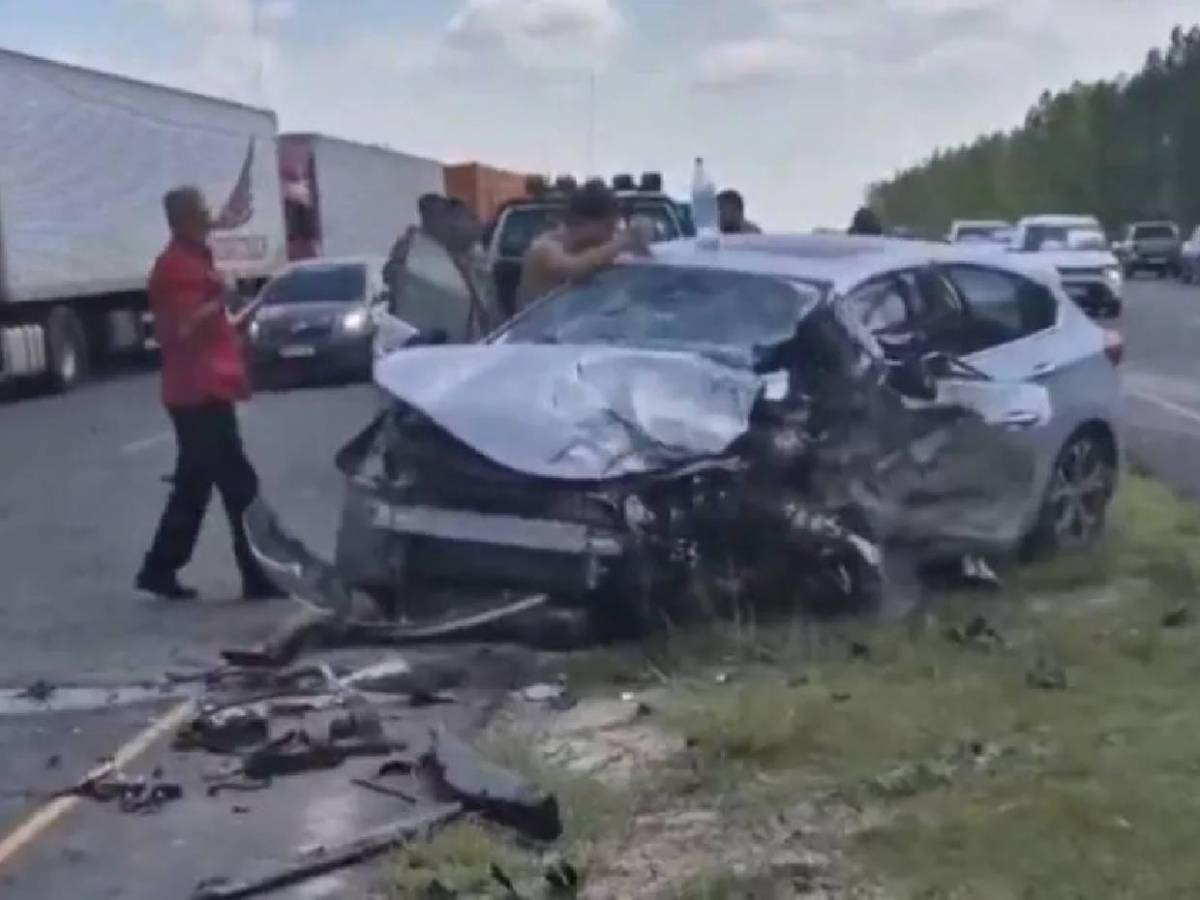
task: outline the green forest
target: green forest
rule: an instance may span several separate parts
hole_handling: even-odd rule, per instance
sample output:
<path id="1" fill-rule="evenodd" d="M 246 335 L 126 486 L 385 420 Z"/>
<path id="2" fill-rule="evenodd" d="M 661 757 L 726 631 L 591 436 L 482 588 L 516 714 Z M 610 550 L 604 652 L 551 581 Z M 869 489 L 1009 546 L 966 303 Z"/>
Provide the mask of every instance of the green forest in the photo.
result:
<path id="1" fill-rule="evenodd" d="M 1099 217 L 1112 234 L 1132 220 L 1166 217 L 1188 227 L 1200 222 L 1200 31 L 1200 27 L 1173 29 L 1167 48 L 1151 50 L 1138 73 L 1093 83 L 1077 83 L 1059 93 L 1044 92 L 1020 126 L 1011 131 L 990 134 L 958 148 L 937 150 L 929 159 L 869 188 L 868 201 L 890 226 L 907 226 L 928 237 L 940 237 L 955 218 L 999 218 L 1010 220 L 1036 213 L 1090 213 Z"/>

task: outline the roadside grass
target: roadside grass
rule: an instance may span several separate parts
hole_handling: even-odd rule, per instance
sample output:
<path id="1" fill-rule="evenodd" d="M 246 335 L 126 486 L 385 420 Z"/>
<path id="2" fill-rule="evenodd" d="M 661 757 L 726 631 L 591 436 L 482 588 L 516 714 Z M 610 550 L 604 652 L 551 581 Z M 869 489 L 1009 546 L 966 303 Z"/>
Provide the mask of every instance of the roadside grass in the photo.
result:
<path id="1" fill-rule="evenodd" d="M 1200 565 L 1200 512 L 1155 482 L 1135 476 L 1126 479 L 1109 540 L 1093 553 L 1051 561 L 1016 572 L 1009 588 L 994 596 L 943 597 L 919 625 L 876 627 L 851 654 L 833 644 L 808 660 L 805 684 L 758 674 L 723 687 L 697 680 L 681 687 L 672 720 L 702 756 L 716 786 L 729 787 L 729 772 L 766 772 L 792 780 L 797 791 L 826 791 L 860 810 L 871 810 L 870 824 L 847 840 L 855 862 L 883 878 L 896 896 L 925 898 L 1200 897 L 1200 858 L 1188 851 L 1200 840 L 1200 707 L 1194 701 L 1200 666 L 1192 620 Z M 992 631 L 973 635 L 964 623 L 982 613 Z"/>
<path id="2" fill-rule="evenodd" d="M 384 881 L 384 896 L 391 900 L 445 896 L 488 896 L 499 887 L 492 874 L 494 866 L 514 877 L 526 863 L 510 843 L 487 826 L 473 821 L 460 821 L 452 824 L 436 832 L 428 842 L 414 844 L 397 853 L 389 862 Z M 438 893 L 440 888 L 449 893 Z"/>

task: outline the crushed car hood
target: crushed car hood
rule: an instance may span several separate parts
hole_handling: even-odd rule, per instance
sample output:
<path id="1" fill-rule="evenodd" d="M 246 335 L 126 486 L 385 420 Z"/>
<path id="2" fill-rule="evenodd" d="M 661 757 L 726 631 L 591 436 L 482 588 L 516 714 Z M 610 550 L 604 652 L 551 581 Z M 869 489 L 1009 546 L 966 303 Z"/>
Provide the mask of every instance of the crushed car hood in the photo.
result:
<path id="1" fill-rule="evenodd" d="M 375 363 L 376 384 L 491 461 L 515 471 L 546 478 L 595 481 L 666 470 L 685 463 L 724 453 L 749 427 L 750 414 L 761 388 L 761 378 L 749 370 L 728 366 L 695 353 L 597 346 L 513 345 L 411 348 L 390 354 Z"/>

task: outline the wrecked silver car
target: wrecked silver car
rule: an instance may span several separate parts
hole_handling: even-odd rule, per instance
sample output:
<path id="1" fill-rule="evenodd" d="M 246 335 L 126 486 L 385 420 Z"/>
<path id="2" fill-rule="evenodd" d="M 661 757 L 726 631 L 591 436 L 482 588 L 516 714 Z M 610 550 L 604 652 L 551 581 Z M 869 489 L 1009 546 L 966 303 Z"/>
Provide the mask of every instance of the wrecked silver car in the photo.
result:
<path id="1" fill-rule="evenodd" d="M 924 323 L 884 317 L 863 296 L 883 271 L 938 272 L 932 244 L 816 237 L 739 239 L 711 252 L 682 241 L 550 295 L 479 346 L 408 348 L 377 362 L 374 378 L 390 397 L 389 407 L 338 455 L 348 485 L 333 570 L 349 591 L 365 591 L 389 614 L 409 612 L 412 598 L 432 590 L 539 593 L 587 608 L 614 629 L 641 626 L 648 617 L 685 615 L 698 605 L 724 603 L 752 592 L 768 599 L 835 609 L 878 600 L 895 560 L 924 562 L 1012 550 L 1044 519 L 1052 466 L 1044 459 L 1046 434 L 1059 429 L 1046 388 L 1023 380 L 1001 381 L 933 339 L 946 317 Z M 1112 491 L 1115 451 L 1089 507 L 1099 524 Z"/>

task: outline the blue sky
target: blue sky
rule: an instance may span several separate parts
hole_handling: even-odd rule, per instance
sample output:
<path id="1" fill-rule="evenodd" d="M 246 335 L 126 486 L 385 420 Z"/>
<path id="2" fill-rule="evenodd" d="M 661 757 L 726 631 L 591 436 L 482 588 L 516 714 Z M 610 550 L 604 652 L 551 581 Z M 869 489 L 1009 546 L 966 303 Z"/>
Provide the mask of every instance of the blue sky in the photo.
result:
<path id="1" fill-rule="evenodd" d="M 1198 0 L 0 0 L 0 46 L 275 108 L 284 129 L 319 131 L 455 161 L 473 159 L 530 170 L 584 174 L 661 169 L 674 189 L 684 190 L 693 156 L 705 155 L 718 182 L 743 189 L 753 217 L 774 228 L 838 225 L 847 221 L 869 182 L 919 158 L 935 147 L 1018 122 L 1041 89 L 1136 68 L 1151 45 L 1164 43 L 1172 25 L 1200 23 Z"/>

